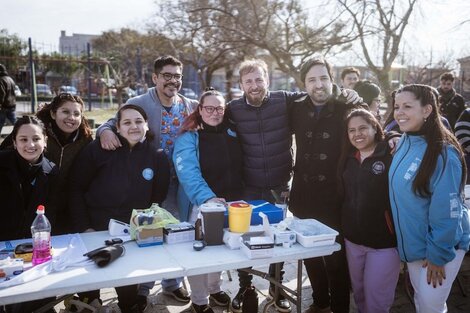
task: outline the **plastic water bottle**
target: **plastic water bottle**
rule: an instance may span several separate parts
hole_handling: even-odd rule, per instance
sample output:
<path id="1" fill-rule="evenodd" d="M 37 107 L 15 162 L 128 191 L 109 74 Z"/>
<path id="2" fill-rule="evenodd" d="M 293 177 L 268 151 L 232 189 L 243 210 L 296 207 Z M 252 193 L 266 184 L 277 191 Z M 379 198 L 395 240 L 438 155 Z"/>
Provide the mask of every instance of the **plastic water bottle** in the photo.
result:
<path id="1" fill-rule="evenodd" d="M 51 225 L 49 221 L 45 215 L 45 208 L 43 205 L 39 205 L 36 210 L 37 215 L 32 224 L 31 228 L 33 244 L 33 253 L 32 262 L 33 266 L 43 263 L 50 260 L 52 258 L 51 253 Z"/>

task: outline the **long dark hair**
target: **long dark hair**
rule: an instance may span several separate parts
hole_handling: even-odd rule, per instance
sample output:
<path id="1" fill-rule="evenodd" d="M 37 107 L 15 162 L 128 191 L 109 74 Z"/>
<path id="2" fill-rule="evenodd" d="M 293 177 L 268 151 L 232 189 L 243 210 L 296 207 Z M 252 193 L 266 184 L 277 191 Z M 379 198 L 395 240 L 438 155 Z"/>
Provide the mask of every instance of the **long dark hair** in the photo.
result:
<path id="1" fill-rule="evenodd" d="M 212 87 L 208 87 L 206 90 L 200 97 L 198 106 L 195 109 L 184 121 L 181 127 L 181 128 L 180 132 L 183 133 L 189 131 L 193 131 L 197 129 L 198 127 L 202 122 L 202 118 L 200 113 L 200 109 L 202 108 L 205 98 L 209 96 L 219 96 L 223 98 L 223 95 Z"/>
<path id="2" fill-rule="evenodd" d="M 84 111 L 84 103 L 82 99 L 78 96 L 73 95 L 69 93 L 60 93 L 59 95 L 55 96 L 51 102 L 45 104 L 37 113 L 36 115 L 48 128 L 51 123 L 55 123 L 51 115 L 51 112 L 56 113 L 59 108 L 66 102 L 75 102 L 80 104 L 82 117 L 81 119 L 81 123 L 78 129 L 80 133 L 87 138 L 92 138 L 92 130 L 87 121 L 83 113 Z"/>
<path id="3" fill-rule="evenodd" d="M 351 119 L 355 117 L 360 117 L 364 119 L 366 123 L 372 126 L 376 132 L 373 140 L 377 143 L 383 141 L 385 137 L 384 132 L 379 122 L 376 118 L 370 111 L 364 109 L 358 108 L 360 109 L 354 109 L 347 115 L 345 119 L 344 124 L 345 125 L 343 135 L 341 152 L 338 164 L 337 178 L 339 183 L 338 188 L 339 194 L 342 196 L 344 192 L 342 177 L 345 165 L 348 158 L 356 149 L 351 143 L 348 136 L 348 125 Z"/>
<path id="4" fill-rule="evenodd" d="M 406 85 L 398 89 L 394 97 L 398 94 L 404 92 L 409 92 L 413 94 L 416 99 L 420 101 L 420 105 L 423 106 L 430 104 L 432 108 L 432 111 L 425 121 L 419 132 L 424 136 L 427 143 L 427 147 L 423 158 L 413 183 L 413 189 L 414 193 L 420 196 L 430 196 L 431 192 L 429 187 L 430 179 L 435 170 L 439 156 L 442 155 L 445 168 L 446 162 L 446 154 L 445 145 L 451 145 L 456 149 L 462 166 L 462 176 L 461 187 L 462 191 L 466 180 L 466 165 L 464 159 L 464 154 L 456 138 L 444 125 L 441 120 L 437 104 L 437 98 L 431 86 L 417 84 Z"/>

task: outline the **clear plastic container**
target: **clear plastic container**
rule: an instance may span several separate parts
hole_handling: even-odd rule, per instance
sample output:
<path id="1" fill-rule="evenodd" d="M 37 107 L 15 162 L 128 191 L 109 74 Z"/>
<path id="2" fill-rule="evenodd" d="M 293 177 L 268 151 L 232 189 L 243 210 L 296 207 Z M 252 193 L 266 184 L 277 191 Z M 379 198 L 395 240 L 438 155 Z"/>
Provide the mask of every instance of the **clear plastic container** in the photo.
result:
<path id="1" fill-rule="evenodd" d="M 31 227 L 33 246 L 33 253 L 32 262 L 33 266 L 36 265 L 41 264 L 48 261 L 52 258 L 51 253 L 51 225 L 49 221 L 45 215 L 45 209 L 43 205 L 39 205 L 36 211 L 37 215 L 33 222 Z"/>

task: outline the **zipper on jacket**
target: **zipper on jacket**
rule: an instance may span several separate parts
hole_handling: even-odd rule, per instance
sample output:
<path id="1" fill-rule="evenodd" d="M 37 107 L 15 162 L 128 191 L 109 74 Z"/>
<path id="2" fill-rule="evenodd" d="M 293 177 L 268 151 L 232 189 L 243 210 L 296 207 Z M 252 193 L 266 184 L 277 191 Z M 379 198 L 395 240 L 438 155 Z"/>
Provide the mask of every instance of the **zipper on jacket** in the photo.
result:
<path id="1" fill-rule="evenodd" d="M 401 230 L 401 226 L 399 212 L 397 203 L 395 197 L 395 193 L 392 182 L 389 187 L 390 188 L 391 188 L 393 196 L 393 200 L 395 204 L 396 210 L 396 215 L 398 228 L 397 232 L 399 231 L 401 236 L 400 240 L 402 244 L 402 249 L 404 256 L 406 262 L 408 262 L 408 259 L 406 255 L 404 239 L 403 238 L 403 234 Z M 401 159 L 399 160 L 395 169 L 391 176 L 391 182 L 393 181 L 394 177 L 399 166 L 409 151 L 411 147 L 411 143 L 408 143 L 407 150 L 403 155 Z M 409 140 L 409 138 L 406 139 Z M 392 200 L 391 198 L 390 201 Z"/>

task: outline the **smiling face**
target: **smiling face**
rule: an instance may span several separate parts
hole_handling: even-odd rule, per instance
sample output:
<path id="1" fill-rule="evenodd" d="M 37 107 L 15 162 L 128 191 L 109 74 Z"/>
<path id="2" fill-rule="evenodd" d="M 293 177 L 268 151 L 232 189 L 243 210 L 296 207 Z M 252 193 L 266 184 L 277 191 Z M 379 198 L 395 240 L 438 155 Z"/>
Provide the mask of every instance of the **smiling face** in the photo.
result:
<path id="1" fill-rule="evenodd" d="M 30 163 L 35 163 L 40 157 L 44 150 L 46 146 L 46 138 L 42 129 L 40 126 L 32 124 L 26 124 L 21 126 L 18 130 L 13 142 L 15 148 L 18 152 L 21 157 Z"/>
<path id="2" fill-rule="evenodd" d="M 350 119 L 348 123 L 348 127 L 347 131 L 350 142 L 355 148 L 361 152 L 369 152 L 374 150 L 376 145 L 375 136 L 377 132 L 372 125 L 367 122 L 363 117 L 359 116 L 355 116 Z"/>
<path id="3" fill-rule="evenodd" d="M 70 101 L 66 101 L 58 108 L 56 112 L 51 112 L 51 116 L 55 121 L 58 127 L 66 136 L 69 135 L 75 131 L 80 127 L 82 119 L 82 107 L 80 103 Z"/>
<path id="4" fill-rule="evenodd" d="M 133 109 L 127 109 L 121 111 L 121 117 L 117 125 L 117 129 L 121 136 L 125 138 L 128 142 L 131 148 L 132 147 L 143 139 L 148 129 L 147 123 L 142 115 L 137 111 Z"/>
<path id="5" fill-rule="evenodd" d="M 165 65 L 159 73 L 152 73 L 152 79 L 156 86 L 156 89 L 159 97 L 165 97 L 168 99 L 175 97 L 181 88 L 182 84 L 182 69 L 180 66 L 170 65 Z M 179 78 L 175 78 L 175 74 L 177 77 Z"/>
<path id="6" fill-rule="evenodd" d="M 412 92 L 406 91 L 395 94 L 394 117 L 398 124 L 402 132 L 415 132 L 419 131 L 424 124 L 426 118 L 428 118 L 432 111 L 432 108 L 431 104 L 422 105 L 420 100 L 416 99 L 415 95 Z"/>
<path id="7" fill-rule="evenodd" d="M 254 70 L 250 72 L 243 75 L 240 79 L 240 87 L 243 91 L 246 96 L 248 103 L 255 106 L 260 106 L 263 100 L 266 96 L 268 91 L 269 83 L 269 78 L 265 75 L 263 70 L 259 68 L 255 68 Z"/>
<path id="8" fill-rule="evenodd" d="M 327 69 L 325 65 L 319 64 L 311 67 L 307 73 L 305 77 L 305 88 L 308 94 L 312 101 L 316 105 L 322 105 L 326 103 L 332 94 L 333 85 Z"/>
<path id="9" fill-rule="evenodd" d="M 207 124 L 211 126 L 216 126 L 220 124 L 223 120 L 225 107 L 225 102 L 224 98 L 220 95 L 209 95 L 205 97 L 204 96 L 204 100 L 199 109 L 199 112 L 203 121 Z"/>

